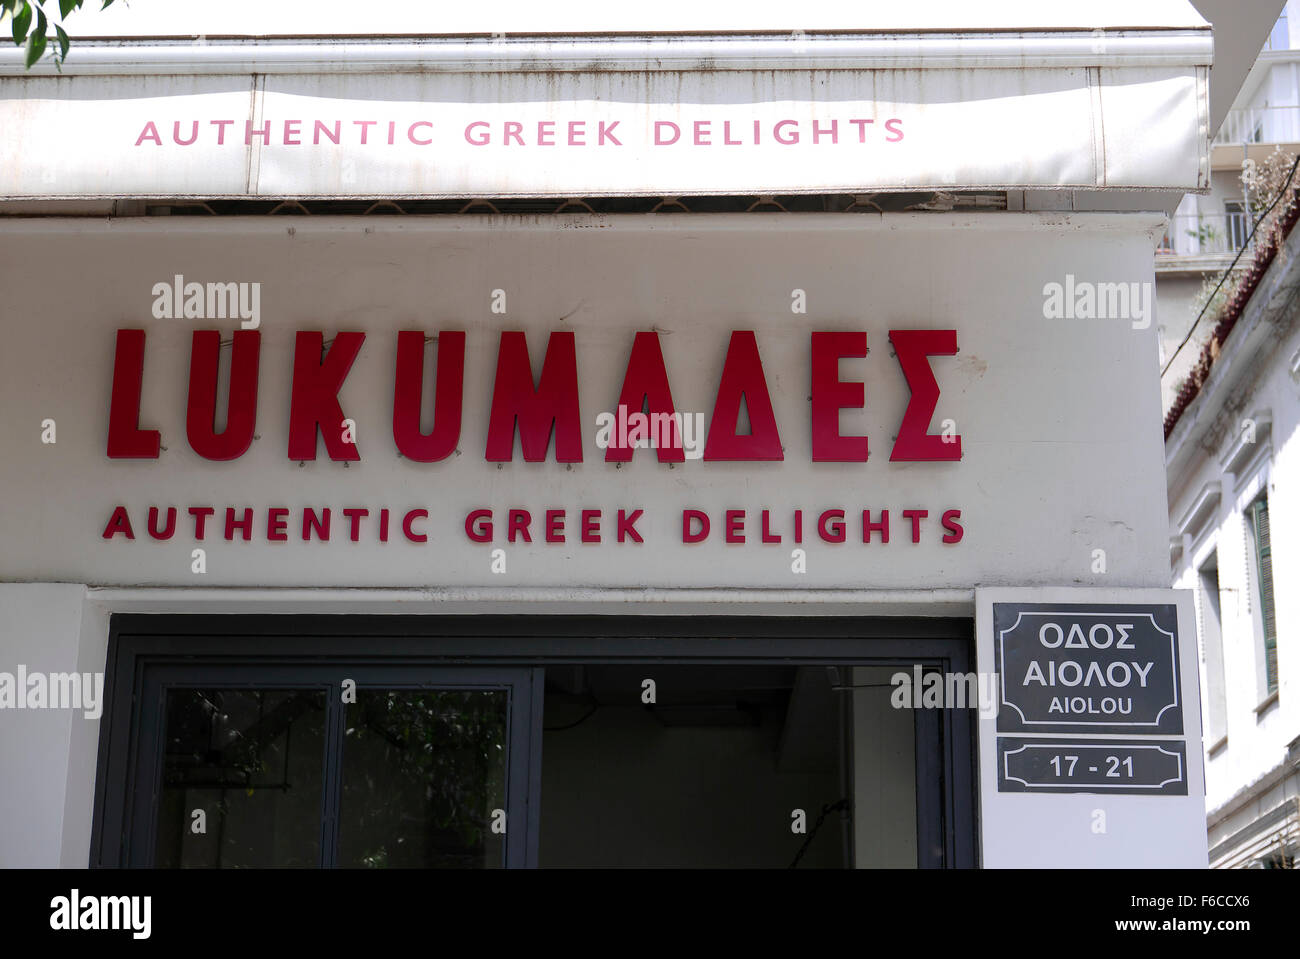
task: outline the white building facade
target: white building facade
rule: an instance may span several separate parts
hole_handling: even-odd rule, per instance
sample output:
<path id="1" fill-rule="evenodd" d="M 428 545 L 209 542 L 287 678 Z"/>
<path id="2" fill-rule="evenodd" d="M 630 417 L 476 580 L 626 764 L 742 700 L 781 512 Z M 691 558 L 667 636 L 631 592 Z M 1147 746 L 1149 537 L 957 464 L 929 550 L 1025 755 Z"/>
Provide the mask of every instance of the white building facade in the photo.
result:
<path id="1" fill-rule="evenodd" d="M 1296 683 L 1296 596 L 1288 586 L 1296 580 L 1297 518 L 1293 501 L 1297 422 L 1300 415 L 1300 343 L 1295 324 L 1295 235 L 1293 231 L 1225 342 L 1205 384 L 1175 423 L 1167 443 L 1174 585 L 1196 591 L 1201 658 L 1211 865 L 1226 867 L 1293 867 L 1297 840 L 1297 745 L 1300 733 L 1292 691 Z"/>
<path id="2" fill-rule="evenodd" d="M 1295 515 L 1289 504 L 1300 365 L 1291 292 L 1294 281 L 1290 237 L 1242 310 L 1206 302 L 1208 287 L 1224 279 L 1230 266 L 1249 271 L 1265 241 L 1251 239 L 1257 222 L 1286 186 L 1285 173 L 1299 150 L 1300 80 L 1297 74 L 1296 4 L 1286 3 L 1212 142 L 1210 193 L 1184 197 L 1155 256 L 1161 335 L 1162 393 L 1166 412 L 1173 585 L 1196 592 L 1205 731 L 1208 822 L 1212 867 L 1294 867 L 1296 839 L 1296 720 L 1286 692 L 1294 683 L 1294 598 L 1286 587 L 1294 578 Z M 1216 349 L 1208 378 L 1190 400 L 1180 394 L 1227 310 L 1238 319 Z M 1272 158 L 1278 174 L 1263 192 L 1243 181 L 1243 168 Z"/>
<path id="3" fill-rule="evenodd" d="M 388 37 L 329 36 L 272 18 L 249 36 L 218 22 L 109 20 L 57 70 L 5 60 L 0 85 L 0 280 L 4 288 L 0 490 L 0 759 L 17 788 L 0 794 L 0 861 L 7 865 L 296 866 L 1205 866 L 1205 787 L 1193 592 L 1170 589 L 1152 254 L 1181 195 L 1210 188 L 1211 79 L 1235 90 L 1258 23 L 1170 0 L 1041 11 L 1036 4 L 952 5 L 871 20 L 815 5 L 796 29 L 764 7 L 737 24 L 685 6 L 542 21 L 524 4 L 458 14 L 456 23 L 411 21 Z"/>

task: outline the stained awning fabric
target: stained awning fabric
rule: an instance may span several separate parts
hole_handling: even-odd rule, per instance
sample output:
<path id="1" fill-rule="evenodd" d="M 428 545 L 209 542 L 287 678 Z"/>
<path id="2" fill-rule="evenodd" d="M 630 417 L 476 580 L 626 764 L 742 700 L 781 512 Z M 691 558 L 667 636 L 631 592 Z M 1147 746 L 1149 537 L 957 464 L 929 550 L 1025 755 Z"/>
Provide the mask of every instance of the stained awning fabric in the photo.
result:
<path id="1" fill-rule="evenodd" d="M 68 22 L 74 46 L 61 72 L 46 62 L 26 71 L 15 48 L 0 55 L 0 198 L 318 198 L 658 196 L 705 194 L 862 193 L 902 190 L 1035 189 L 1203 189 L 1208 186 L 1210 27 L 1185 0 L 1082 1 L 1052 4 L 944 2 L 916 5 L 750 3 L 739 5 L 663 2 L 651 5 L 487 3 L 470 5 L 385 4 L 383 20 L 358 23 L 355 4 L 288 2 L 273 4 L 137 0 Z M 385 36 L 338 33 L 361 27 Z"/>

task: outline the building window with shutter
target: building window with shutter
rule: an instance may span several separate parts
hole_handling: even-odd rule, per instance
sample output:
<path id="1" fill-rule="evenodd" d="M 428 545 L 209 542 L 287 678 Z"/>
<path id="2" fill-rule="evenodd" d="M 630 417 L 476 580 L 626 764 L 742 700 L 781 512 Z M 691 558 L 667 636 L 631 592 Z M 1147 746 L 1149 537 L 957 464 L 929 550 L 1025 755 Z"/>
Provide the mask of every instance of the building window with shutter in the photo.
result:
<path id="1" fill-rule="evenodd" d="M 1206 725 L 1206 743 L 1212 756 L 1223 746 L 1227 736 L 1226 684 L 1225 680 L 1218 550 L 1215 550 L 1198 570 L 1201 652 L 1205 670 L 1204 702 Z"/>
<path id="2" fill-rule="evenodd" d="M 1262 639 L 1263 664 L 1262 677 L 1265 696 L 1271 696 L 1278 690 L 1275 607 L 1274 600 L 1269 517 L 1267 497 L 1263 494 L 1246 509 L 1253 546 L 1253 562 L 1256 584 L 1259 614 L 1257 635 Z"/>

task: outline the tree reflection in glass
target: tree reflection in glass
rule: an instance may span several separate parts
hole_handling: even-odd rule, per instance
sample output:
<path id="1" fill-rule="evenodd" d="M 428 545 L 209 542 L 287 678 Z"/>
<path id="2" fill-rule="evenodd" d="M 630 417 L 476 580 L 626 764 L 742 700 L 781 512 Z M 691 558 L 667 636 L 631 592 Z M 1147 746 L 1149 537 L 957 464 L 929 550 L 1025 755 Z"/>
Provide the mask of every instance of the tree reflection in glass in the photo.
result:
<path id="1" fill-rule="evenodd" d="M 158 867 L 319 866 L 326 710 L 323 690 L 170 689 L 166 697 L 165 756 L 155 856 Z"/>
<path id="2" fill-rule="evenodd" d="M 343 750 L 338 864 L 355 867 L 496 868 L 503 866 L 506 795 L 508 696 L 507 690 L 393 690 L 358 688 L 355 703 L 347 704 Z"/>

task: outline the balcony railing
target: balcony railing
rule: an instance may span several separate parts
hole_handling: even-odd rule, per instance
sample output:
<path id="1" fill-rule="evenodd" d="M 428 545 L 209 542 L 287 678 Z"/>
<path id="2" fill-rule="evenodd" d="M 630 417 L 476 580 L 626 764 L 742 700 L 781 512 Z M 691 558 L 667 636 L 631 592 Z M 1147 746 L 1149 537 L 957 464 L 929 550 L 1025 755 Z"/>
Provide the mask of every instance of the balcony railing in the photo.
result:
<path id="1" fill-rule="evenodd" d="M 1300 143 L 1300 105 L 1287 105 L 1230 110 L 1214 140 L 1214 145 L 1221 146 L 1257 143 Z"/>
<path id="2" fill-rule="evenodd" d="M 1244 211 L 1221 214 L 1199 214 L 1177 215 L 1169 217 L 1169 224 L 1156 255 L 1171 256 L 1212 256 L 1233 254 L 1242 249 L 1250 232 L 1251 225 Z"/>

